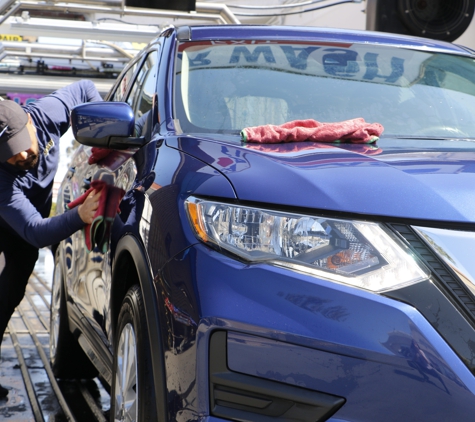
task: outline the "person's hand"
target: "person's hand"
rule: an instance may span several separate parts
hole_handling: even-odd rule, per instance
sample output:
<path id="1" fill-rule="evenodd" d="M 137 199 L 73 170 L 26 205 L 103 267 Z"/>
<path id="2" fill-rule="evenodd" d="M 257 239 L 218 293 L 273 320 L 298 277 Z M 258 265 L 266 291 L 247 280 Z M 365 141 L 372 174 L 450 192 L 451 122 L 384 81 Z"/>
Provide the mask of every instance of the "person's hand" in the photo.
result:
<path id="1" fill-rule="evenodd" d="M 93 222 L 95 213 L 99 205 L 99 201 L 101 193 L 94 190 L 90 192 L 90 193 L 82 204 L 78 208 L 78 212 L 80 217 L 85 224 L 90 224 Z"/>

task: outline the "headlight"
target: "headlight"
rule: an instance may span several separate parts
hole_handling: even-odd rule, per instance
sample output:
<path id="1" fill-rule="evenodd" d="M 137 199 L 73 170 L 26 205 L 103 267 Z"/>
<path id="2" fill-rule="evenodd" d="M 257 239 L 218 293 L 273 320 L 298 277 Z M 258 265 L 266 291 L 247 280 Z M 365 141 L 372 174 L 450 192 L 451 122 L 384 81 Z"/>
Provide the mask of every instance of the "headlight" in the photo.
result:
<path id="1" fill-rule="evenodd" d="M 268 262 L 330 280 L 377 292 L 390 290 L 427 279 L 429 274 L 411 255 L 405 245 L 380 224 L 368 222 L 286 213 L 263 209 L 238 206 L 190 197 L 185 203 L 190 222 L 197 236 L 204 242 L 214 244 L 236 255 L 249 262 Z"/>

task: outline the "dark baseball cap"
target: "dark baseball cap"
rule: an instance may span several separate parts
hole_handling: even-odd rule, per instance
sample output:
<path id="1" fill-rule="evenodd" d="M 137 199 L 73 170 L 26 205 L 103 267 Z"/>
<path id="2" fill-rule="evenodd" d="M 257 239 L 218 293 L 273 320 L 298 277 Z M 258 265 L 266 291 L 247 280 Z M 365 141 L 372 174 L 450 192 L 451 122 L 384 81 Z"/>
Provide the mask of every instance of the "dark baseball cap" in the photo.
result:
<path id="1" fill-rule="evenodd" d="M 12 157 L 20 152 L 25 151 L 31 148 L 31 140 L 30 135 L 26 127 L 28 120 L 28 116 L 21 106 L 14 101 L 9 100 L 0 101 L 0 162 L 5 162 Z"/>

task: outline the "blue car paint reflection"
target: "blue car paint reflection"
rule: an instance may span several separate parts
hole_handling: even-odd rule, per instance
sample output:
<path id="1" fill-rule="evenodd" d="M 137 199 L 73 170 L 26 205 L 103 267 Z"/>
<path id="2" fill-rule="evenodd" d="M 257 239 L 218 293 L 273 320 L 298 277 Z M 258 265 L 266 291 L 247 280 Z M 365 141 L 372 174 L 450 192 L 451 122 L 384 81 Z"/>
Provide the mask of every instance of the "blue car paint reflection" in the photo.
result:
<path id="1" fill-rule="evenodd" d="M 108 138 L 112 136 L 131 136 L 134 132 L 134 119 L 130 109 L 126 103 L 105 103 L 99 102 L 97 103 L 89 103 L 86 109 L 87 115 L 84 113 L 82 105 L 77 106 L 72 112 L 73 117 L 72 121 L 77 123 L 72 125 L 72 129 L 78 141 L 84 138 L 95 138 L 99 140 Z M 106 118 L 103 116 L 110 116 L 103 107 L 114 107 L 114 119 Z M 75 119 L 74 115 L 81 112 L 81 119 Z"/>

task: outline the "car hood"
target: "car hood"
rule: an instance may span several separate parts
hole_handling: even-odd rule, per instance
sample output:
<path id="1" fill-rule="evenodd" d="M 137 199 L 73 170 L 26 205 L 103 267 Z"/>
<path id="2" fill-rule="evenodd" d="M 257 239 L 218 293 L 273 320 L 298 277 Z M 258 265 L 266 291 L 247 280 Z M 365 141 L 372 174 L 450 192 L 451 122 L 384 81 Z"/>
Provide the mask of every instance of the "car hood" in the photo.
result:
<path id="1" fill-rule="evenodd" d="M 413 139 L 380 139 L 376 145 L 338 144 L 327 144 L 308 142 L 265 145 L 241 143 L 238 137 L 227 136 L 203 138 L 188 136 L 174 139 L 175 146 L 203 161 L 225 175 L 233 186 L 239 200 L 347 213 L 419 220 L 433 220 L 464 223 L 475 221 L 475 143 L 468 141 Z"/>

